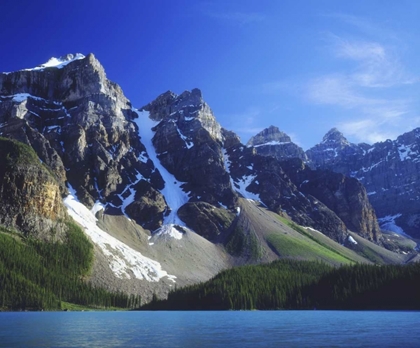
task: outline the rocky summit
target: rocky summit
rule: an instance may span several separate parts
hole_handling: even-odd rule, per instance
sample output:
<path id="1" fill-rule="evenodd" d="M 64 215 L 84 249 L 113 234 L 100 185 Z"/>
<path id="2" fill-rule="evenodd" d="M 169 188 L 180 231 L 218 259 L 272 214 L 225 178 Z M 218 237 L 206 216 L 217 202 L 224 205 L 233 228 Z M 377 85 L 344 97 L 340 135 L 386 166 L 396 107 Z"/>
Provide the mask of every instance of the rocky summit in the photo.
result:
<path id="1" fill-rule="evenodd" d="M 274 126 L 270 126 L 251 138 L 246 145 L 249 147 L 254 147 L 258 153 L 267 156 L 271 156 L 275 157 L 279 160 L 282 160 L 290 158 L 299 158 L 304 161 L 307 161 L 307 157 L 305 153 L 302 148 L 292 142 L 291 138 L 285 133 L 279 130 L 279 128 Z"/>
<path id="2" fill-rule="evenodd" d="M 351 144 L 335 128 L 329 132 L 321 143 L 306 153 L 278 128 L 273 125 L 255 136 L 245 146 L 234 132 L 222 128 L 198 88 L 178 94 L 168 91 L 142 107 L 133 107 L 119 86 L 107 78 L 103 67 L 94 55 L 70 54 L 30 69 L 0 74 L 0 155 L 6 160 L 0 166 L 0 224 L 19 233 L 43 240 L 65 242 L 63 220 L 73 218 L 84 230 L 94 245 L 95 257 L 89 282 L 108 289 L 140 294 L 146 302 L 154 294 L 163 298 L 172 287 L 193 284 L 210 278 L 222 269 L 246 263 L 267 262 L 280 258 L 317 259 L 333 264 L 356 262 L 403 263 L 413 259 L 417 253 L 413 245 L 396 241 L 392 243 L 382 235 L 380 227 L 390 229 L 397 224 L 406 232 L 415 234 L 418 224 L 417 207 L 418 143 L 417 130 L 390 141 L 373 145 Z M 383 249 L 391 243 L 393 251 Z"/>
<path id="3" fill-rule="evenodd" d="M 400 136 L 395 140 L 389 140 L 371 145 L 365 144 L 353 144 L 348 142 L 340 132 L 333 130 L 328 133 L 322 142 L 307 151 L 307 155 L 313 167 L 327 169 L 347 175 L 356 179 L 366 188 L 368 197 L 375 210 L 382 228 L 401 233 L 406 233 L 416 237 L 420 236 L 419 196 L 420 192 L 419 182 L 420 164 L 420 129 L 418 128 Z"/>

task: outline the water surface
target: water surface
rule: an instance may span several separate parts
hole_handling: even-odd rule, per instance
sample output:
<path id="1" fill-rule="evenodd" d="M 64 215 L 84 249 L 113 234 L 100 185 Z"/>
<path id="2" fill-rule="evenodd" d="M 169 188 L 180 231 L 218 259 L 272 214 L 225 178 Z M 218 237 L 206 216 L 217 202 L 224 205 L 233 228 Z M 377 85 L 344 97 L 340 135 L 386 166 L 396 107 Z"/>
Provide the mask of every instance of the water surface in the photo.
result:
<path id="1" fill-rule="evenodd" d="M 227 346 L 232 347 L 420 347 L 420 312 L 414 311 L 208 311 L 186 312 L 18 312 L 0 313 L 0 347 L 223 347 Z"/>

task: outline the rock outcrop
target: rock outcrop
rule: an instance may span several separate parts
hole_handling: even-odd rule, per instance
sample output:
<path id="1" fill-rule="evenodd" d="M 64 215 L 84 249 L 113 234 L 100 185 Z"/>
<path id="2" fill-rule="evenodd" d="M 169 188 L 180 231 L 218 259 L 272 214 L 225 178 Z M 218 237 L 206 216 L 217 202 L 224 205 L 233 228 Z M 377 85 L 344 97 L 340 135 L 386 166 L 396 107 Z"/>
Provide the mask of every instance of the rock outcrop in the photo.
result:
<path id="1" fill-rule="evenodd" d="M 29 147 L 18 142 L 0 137 L 0 156 L 2 160 L 0 164 L 0 224 L 21 232 L 27 236 L 50 241 L 61 241 L 67 229 L 63 221 L 67 218 L 66 210 L 63 204 L 59 185 L 47 166 L 41 163 L 34 151 Z"/>
<path id="2" fill-rule="evenodd" d="M 281 161 L 286 159 L 293 158 L 299 158 L 304 161 L 307 161 L 307 157 L 305 153 L 301 147 L 292 142 L 291 138 L 285 133 L 280 131 L 276 126 L 270 126 L 250 139 L 247 144 L 248 147 L 254 147 L 259 154 L 266 156 L 272 156 L 276 158 Z"/>
<path id="3" fill-rule="evenodd" d="M 216 208 L 212 205 L 204 202 L 192 202 L 184 205 L 179 209 L 178 213 L 181 219 L 197 233 L 210 241 L 217 242 L 219 237 L 225 233 L 229 228 L 234 220 L 235 216 L 231 211 L 221 208 Z"/>
<path id="4" fill-rule="evenodd" d="M 311 195 L 321 201 L 341 219 L 349 230 L 356 232 L 363 237 L 377 243 L 381 243 L 381 234 L 375 212 L 369 201 L 365 188 L 358 180 L 338 173 L 327 170 L 312 170 L 299 159 L 294 159 L 281 163 L 282 167 L 294 183 L 305 196 Z"/>

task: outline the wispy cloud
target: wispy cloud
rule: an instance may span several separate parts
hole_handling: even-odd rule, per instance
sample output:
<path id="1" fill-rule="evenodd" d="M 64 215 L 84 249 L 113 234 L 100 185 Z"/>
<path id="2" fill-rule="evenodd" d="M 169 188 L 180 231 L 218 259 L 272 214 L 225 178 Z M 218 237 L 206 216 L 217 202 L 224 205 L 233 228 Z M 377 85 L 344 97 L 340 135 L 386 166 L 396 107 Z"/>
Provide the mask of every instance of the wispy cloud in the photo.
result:
<path id="1" fill-rule="evenodd" d="M 333 75 L 325 75 L 312 80 L 307 83 L 306 94 L 310 101 L 319 104 L 324 104 L 335 105 L 348 108 L 364 107 L 370 105 L 374 105 L 381 104 L 383 101 L 370 97 L 365 96 L 354 88 L 354 84 L 348 76 L 341 74 L 335 74 Z"/>
<path id="2" fill-rule="evenodd" d="M 333 106 L 347 110 L 347 114 L 353 114 L 350 120 L 341 119 L 336 125 L 343 133 L 360 141 L 369 142 L 381 141 L 394 137 L 407 130 L 404 126 L 411 125 L 415 126 L 419 123 L 413 115 L 414 100 L 400 98 L 398 92 L 402 89 L 419 82 L 419 77 L 410 75 L 401 61 L 398 48 L 389 43 L 364 37 L 355 38 L 354 36 L 338 36 L 330 33 L 323 36 L 327 44 L 327 50 L 336 61 L 334 71 L 312 79 L 306 83 L 305 92 L 307 99 L 313 103 Z M 363 20 L 350 16 L 340 16 L 346 21 L 362 30 L 368 30 L 374 32 L 374 26 Z"/>
<path id="3" fill-rule="evenodd" d="M 354 61 L 355 65 L 348 77 L 356 84 L 363 87 L 388 87 L 405 84 L 411 84 L 419 80 L 409 75 L 401 63 L 397 55 L 398 51 L 391 46 L 387 47 L 379 42 L 359 40 L 351 40 L 340 37 L 334 35 L 330 35 L 332 43 L 331 49 L 337 58 L 340 58 Z"/>

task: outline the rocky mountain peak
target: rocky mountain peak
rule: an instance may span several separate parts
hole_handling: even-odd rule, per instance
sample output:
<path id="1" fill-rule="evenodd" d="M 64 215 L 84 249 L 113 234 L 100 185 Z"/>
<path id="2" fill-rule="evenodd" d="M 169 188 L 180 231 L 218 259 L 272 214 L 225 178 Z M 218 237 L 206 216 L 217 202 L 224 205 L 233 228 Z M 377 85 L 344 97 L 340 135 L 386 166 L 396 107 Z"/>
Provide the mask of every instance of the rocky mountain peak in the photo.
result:
<path id="1" fill-rule="evenodd" d="M 184 123 L 186 122 L 194 128 L 194 121 L 198 121 L 197 127 L 202 127 L 208 131 L 212 138 L 222 143 L 221 127 L 214 117 L 213 113 L 208 104 L 204 102 L 201 91 L 196 88 L 189 91 L 184 91 L 182 94 L 178 95 L 170 91 L 165 92 L 159 96 L 153 101 L 142 108 L 144 110 L 148 111 L 151 119 L 156 121 L 171 120 L 171 122 Z"/>
<path id="2" fill-rule="evenodd" d="M 67 54 L 63 56 L 57 58 L 55 57 L 51 57 L 47 62 L 36 67 L 32 69 L 23 69 L 26 70 L 41 70 L 46 68 L 50 68 L 52 67 L 60 69 L 62 68 L 73 61 L 83 59 L 86 57 L 84 55 L 80 53 L 75 53 L 77 54 Z M 90 54 L 91 57 L 94 54 Z"/>
<path id="3" fill-rule="evenodd" d="M 337 144 L 338 145 L 344 146 L 349 145 L 348 141 L 340 131 L 336 128 L 333 128 L 327 132 L 325 136 L 324 136 L 321 144 L 333 145 Z"/>
<path id="4" fill-rule="evenodd" d="M 266 156 L 271 156 L 276 158 L 281 161 L 291 158 L 299 158 L 304 161 L 307 161 L 307 158 L 302 148 L 292 142 L 290 137 L 285 133 L 279 130 L 279 128 L 274 126 L 270 126 L 259 133 L 250 139 L 247 144 L 248 147 L 254 147 L 257 153 Z"/>
<path id="5" fill-rule="evenodd" d="M 291 138 L 287 134 L 279 130 L 279 128 L 272 125 L 265 129 L 253 137 L 248 141 L 247 146 L 270 145 L 277 145 L 280 143 L 291 143 Z"/>

